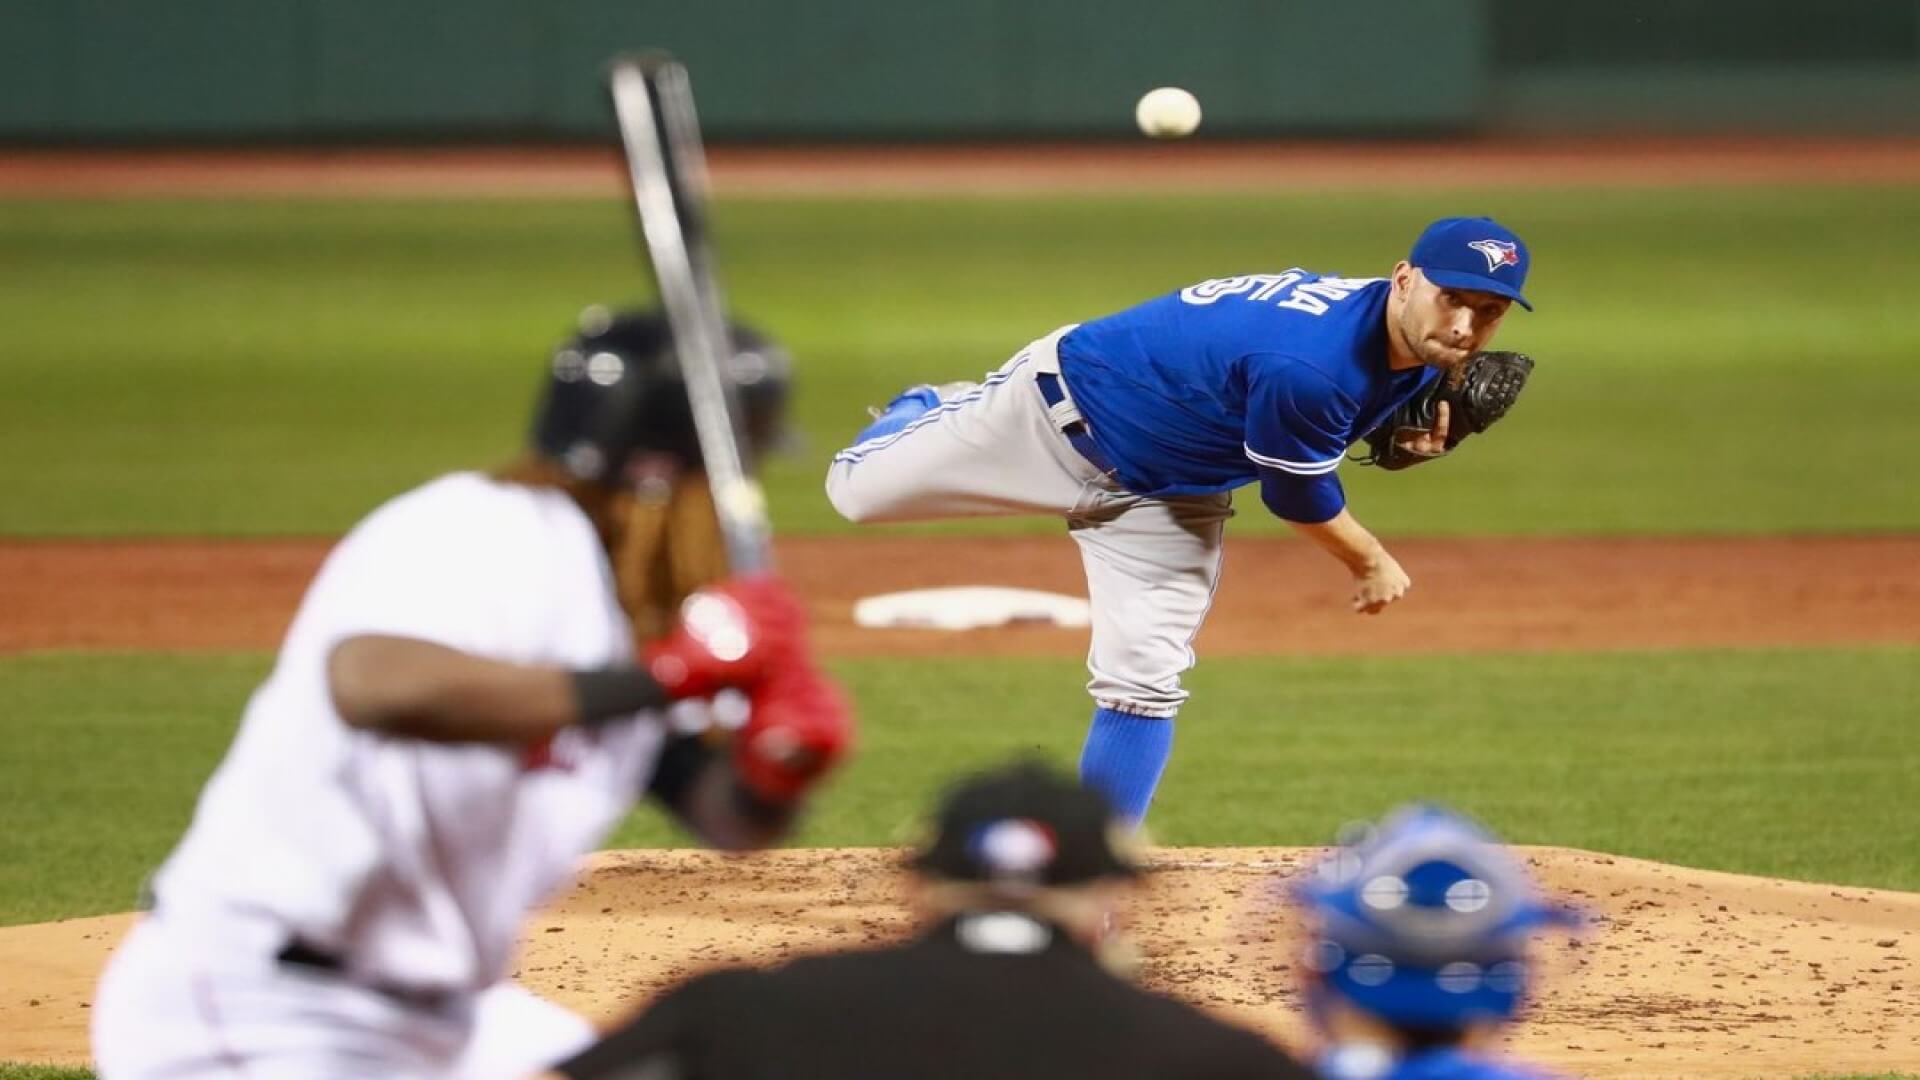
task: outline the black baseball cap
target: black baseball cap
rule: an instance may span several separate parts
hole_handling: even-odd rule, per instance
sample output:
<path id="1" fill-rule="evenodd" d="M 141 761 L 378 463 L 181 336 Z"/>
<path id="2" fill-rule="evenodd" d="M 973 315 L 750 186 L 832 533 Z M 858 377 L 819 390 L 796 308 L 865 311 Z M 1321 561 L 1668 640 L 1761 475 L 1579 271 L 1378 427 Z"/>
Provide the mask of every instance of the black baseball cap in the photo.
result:
<path id="1" fill-rule="evenodd" d="M 913 857 L 911 867 L 928 876 L 958 881 L 977 881 L 1020 888 L 1074 885 L 1108 877 L 1132 877 L 1141 869 L 1126 850 L 1128 832 L 1105 798 L 1039 761 L 1024 761 L 964 778 L 949 789 L 937 810 L 934 839 Z"/>

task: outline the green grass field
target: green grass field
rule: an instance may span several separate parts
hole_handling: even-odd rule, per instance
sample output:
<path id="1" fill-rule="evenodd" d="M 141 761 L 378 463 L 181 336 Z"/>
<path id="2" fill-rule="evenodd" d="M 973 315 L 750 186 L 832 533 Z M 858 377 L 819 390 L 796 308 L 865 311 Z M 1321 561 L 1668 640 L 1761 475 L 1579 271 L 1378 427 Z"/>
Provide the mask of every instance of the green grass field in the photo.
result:
<path id="1" fill-rule="evenodd" d="M 1911 735 L 1911 702 L 1920 699 L 1920 648 L 1879 650 L 1209 661 L 1196 671 L 1173 762 L 1153 816 L 1156 841 L 1186 845 L 1324 844 L 1341 823 L 1413 798 L 1437 798 L 1477 814 L 1515 842 L 1559 844 L 1714 869 L 1897 889 L 1920 890 L 1920 865 L 1910 840 L 1920 829 L 1910 785 L 1920 770 L 1920 744 Z M 200 784 L 225 748 L 246 695 L 265 669 L 265 657 L 44 654 L 0 658 L 1 819 L 24 826 L 0 831 L 0 924 L 129 909 L 145 874 L 180 835 Z M 823 799 L 797 842 L 811 847 L 907 843 L 945 777 L 1024 749 L 1070 761 L 1085 727 L 1080 665 L 1056 659 L 987 665 L 873 660 L 836 664 L 866 711 L 861 755 Z M 614 847 L 681 843 L 660 815 L 641 810 L 612 838 Z M 978 701 L 1019 703 L 982 712 Z"/>
<path id="2" fill-rule="evenodd" d="M 788 341 L 803 365 L 795 412 L 805 447 L 769 471 L 776 518 L 789 531 L 843 528 L 818 493 L 823 462 L 862 422 L 862 409 L 910 381 L 978 376 L 1038 334 L 1210 276 L 1299 265 L 1358 274 L 1383 273 L 1430 216 L 1495 210 L 1531 239 L 1537 314 L 1514 313 L 1500 343 L 1534 352 L 1543 363 L 1525 402 L 1494 438 L 1415 480 L 1347 470 L 1362 517 L 1387 533 L 1854 531 L 1920 528 L 1920 505 L 1895 467 L 1911 448 L 1910 402 L 1920 391 L 1920 321 L 1903 295 L 1920 255 L 1895 222 L 1920 219 L 1920 190 L 1806 187 L 1678 191 L 1052 198 L 957 201 L 734 201 L 718 207 L 723 261 L 736 308 Z M 258 202 L 0 202 L 0 315 L 8 350 L 0 375 L 0 457 L 14 463 L 0 534 L 336 533 L 378 500 L 443 469 L 496 462 L 517 448 L 544 356 L 584 304 L 644 295 L 626 212 L 620 202 Z M 1263 513 L 1248 513 L 1236 529 L 1274 528 Z"/>

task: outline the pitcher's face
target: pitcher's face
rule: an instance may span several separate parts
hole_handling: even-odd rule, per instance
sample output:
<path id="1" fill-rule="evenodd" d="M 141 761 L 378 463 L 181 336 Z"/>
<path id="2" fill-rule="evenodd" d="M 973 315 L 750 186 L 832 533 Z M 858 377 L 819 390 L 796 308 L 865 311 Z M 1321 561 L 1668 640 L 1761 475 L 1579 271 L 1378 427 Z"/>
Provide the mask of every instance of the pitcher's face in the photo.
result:
<path id="1" fill-rule="evenodd" d="M 1487 347 L 1512 304 L 1511 299 L 1486 292 L 1440 287 L 1429 281 L 1421 271 L 1403 262 L 1394 268 L 1393 293 L 1398 302 L 1397 327 L 1406 346 L 1423 365 L 1449 369 Z"/>

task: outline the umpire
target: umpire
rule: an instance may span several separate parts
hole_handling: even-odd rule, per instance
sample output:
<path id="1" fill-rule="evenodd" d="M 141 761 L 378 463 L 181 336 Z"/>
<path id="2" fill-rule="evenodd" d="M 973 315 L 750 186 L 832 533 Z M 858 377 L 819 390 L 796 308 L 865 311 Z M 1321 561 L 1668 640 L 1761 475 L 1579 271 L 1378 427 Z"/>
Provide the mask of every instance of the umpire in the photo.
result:
<path id="1" fill-rule="evenodd" d="M 801 959 L 773 970 L 727 969 L 695 978 L 666 994 L 633 1021 L 556 1070 L 574 1080 L 739 1080 L 743 1078 L 1066 1078 L 1301 1078 L 1310 1075 L 1264 1039 L 1134 985 L 1110 971 L 1101 956 L 1113 946 L 1112 929 L 1140 871 L 1124 852 L 1122 831 L 1104 799 L 1038 764 L 1021 764 L 972 777 L 952 789 L 939 811 L 936 837 L 913 860 L 930 922 L 916 938 L 894 947 Z"/>

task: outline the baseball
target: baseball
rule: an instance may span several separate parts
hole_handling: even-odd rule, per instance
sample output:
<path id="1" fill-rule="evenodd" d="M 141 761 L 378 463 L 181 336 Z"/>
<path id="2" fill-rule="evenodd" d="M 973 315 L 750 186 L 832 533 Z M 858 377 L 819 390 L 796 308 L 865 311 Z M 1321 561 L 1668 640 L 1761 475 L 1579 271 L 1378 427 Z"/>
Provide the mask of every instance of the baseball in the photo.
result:
<path id="1" fill-rule="evenodd" d="M 1201 107 L 1194 95 L 1185 89 L 1174 87 L 1160 87 L 1151 90 L 1141 97 L 1135 108 L 1135 119 L 1140 130 L 1151 138 L 1176 138 L 1190 135 L 1198 126 L 1201 119 Z"/>

